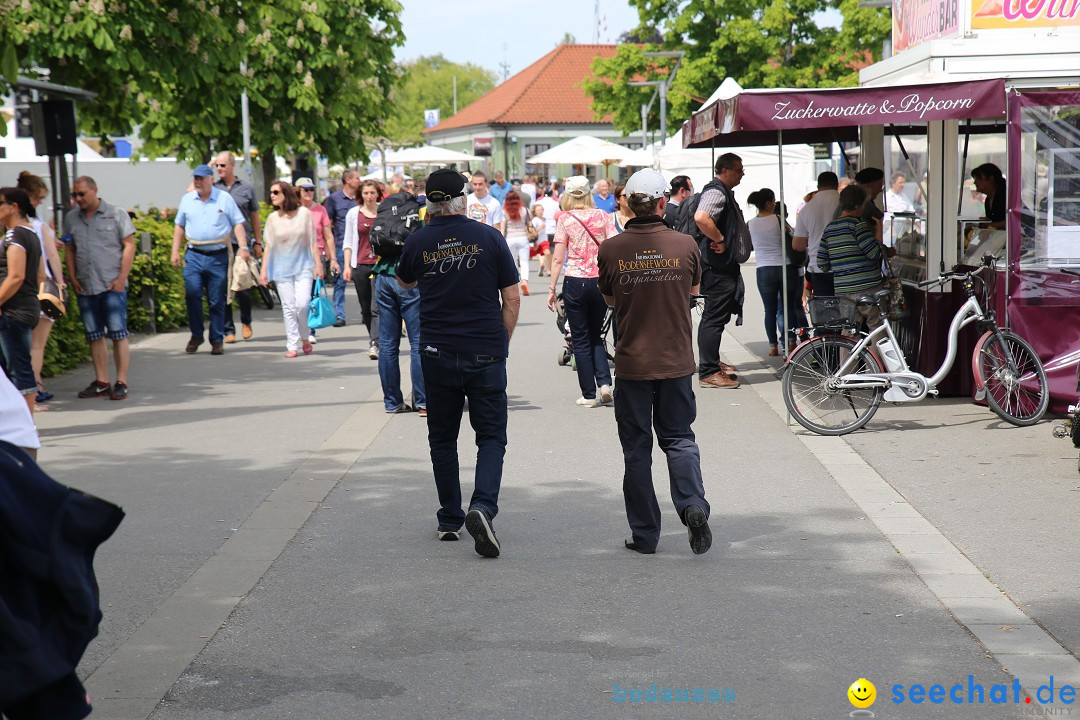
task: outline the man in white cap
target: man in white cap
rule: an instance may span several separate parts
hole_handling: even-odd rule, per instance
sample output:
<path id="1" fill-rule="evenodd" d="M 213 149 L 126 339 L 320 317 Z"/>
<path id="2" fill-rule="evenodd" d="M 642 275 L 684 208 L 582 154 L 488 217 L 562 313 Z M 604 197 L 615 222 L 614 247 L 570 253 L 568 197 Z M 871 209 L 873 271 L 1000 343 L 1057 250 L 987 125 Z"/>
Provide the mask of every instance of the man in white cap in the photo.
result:
<path id="1" fill-rule="evenodd" d="M 702 258 L 695 239 L 671 229 L 663 219 L 668 183 L 657 170 L 643 169 L 630 177 L 624 189 L 633 218 L 627 222 L 624 232 L 606 240 L 598 249 L 599 287 L 608 305 L 614 307 L 619 336 L 615 358 L 616 382 L 614 394 L 615 414 L 624 456 L 623 492 L 632 538 L 625 541 L 626 548 L 645 554 L 654 554 L 660 534 L 661 515 L 654 491 L 651 471 L 653 430 L 667 459 L 672 499 L 683 524 L 687 526 L 692 553 L 701 554 L 710 549 L 712 537 L 708 522 L 710 507 L 705 499 L 700 463 L 700 453 L 691 425 L 697 414 L 692 380 L 696 369 L 689 298 L 698 293 L 702 275 Z"/>

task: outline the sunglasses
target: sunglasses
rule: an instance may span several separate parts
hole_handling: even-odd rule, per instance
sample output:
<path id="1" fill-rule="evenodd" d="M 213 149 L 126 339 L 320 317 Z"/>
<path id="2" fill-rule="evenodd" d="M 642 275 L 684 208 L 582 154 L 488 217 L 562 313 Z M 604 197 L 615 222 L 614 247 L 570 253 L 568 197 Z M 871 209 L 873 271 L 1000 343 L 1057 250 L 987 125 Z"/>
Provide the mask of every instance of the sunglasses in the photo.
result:
<path id="1" fill-rule="evenodd" d="M 226 167 L 226 164 L 224 163 L 215 163 L 211 166 L 216 167 Z"/>
<path id="2" fill-rule="evenodd" d="M 273 196 L 277 195 L 281 195 L 283 194 L 281 191 L 277 190 L 270 190 L 269 195 Z"/>
<path id="3" fill-rule="evenodd" d="M 76 192 L 74 191 L 70 193 L 73 198 L 81 198 L 87 195 L 88 193 L 84 191 L 82 192 Z"/>
<path id="4" fill-rule="evenodd" d="M 314 194 L 315 190 L 314 188 L 300 188 L 301 192 L 310 193 Z"/>

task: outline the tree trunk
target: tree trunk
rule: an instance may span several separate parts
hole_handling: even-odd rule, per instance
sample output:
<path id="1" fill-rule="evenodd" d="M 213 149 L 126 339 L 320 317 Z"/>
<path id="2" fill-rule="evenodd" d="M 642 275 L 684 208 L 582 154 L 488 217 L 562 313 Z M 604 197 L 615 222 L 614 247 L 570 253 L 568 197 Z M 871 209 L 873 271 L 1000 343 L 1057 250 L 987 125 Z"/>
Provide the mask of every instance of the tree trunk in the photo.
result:
<path id="1" fill-rule="evenodd" d="M 267 202 L 270 185 L 277 179 L 278 175 L 275 158 L 275 156 L 271 153 L 260 155 L 261 166 L 262 170 L 261 176 L 262 184 L 262 188 L 256 188 L 258 194 L 257 197 L 260 201 Z"/>

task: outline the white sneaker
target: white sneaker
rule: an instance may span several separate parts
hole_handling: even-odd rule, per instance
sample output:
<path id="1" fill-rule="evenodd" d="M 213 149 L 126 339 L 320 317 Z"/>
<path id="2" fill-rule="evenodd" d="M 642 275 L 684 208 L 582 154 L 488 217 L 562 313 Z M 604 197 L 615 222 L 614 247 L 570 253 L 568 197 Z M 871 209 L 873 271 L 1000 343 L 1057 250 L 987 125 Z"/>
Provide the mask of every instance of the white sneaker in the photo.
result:
<path id="1" fill-rule="evenodd" d="M 374 342 L 369 345 L 368 355 L 369 359 L 373 360 L 377 360 L 379 356 L 379 351 L 378 346 Z"/>
<path id="2" fill-rule="evenodd" d="M 592 408 L 599 407 L 601 403 L 599 399 L 594 398 L 592 399 L 588 399 L 582 396 L 577 399 L 576 404 L 583 407 Z"/>
<path id="3" fill-rule="evenodd" d="M 311 344 L 316 344 L 317 340 L 315 335 L 311 333 L 308 337 L 308 342 Z"/>
<path id="4" fill-rule="evenodd" d="M 613 400 L 613 395 L 611 387 L 608 385 L 603 385 L 598 389 L 600 401 L 603 404 L 610 404 Z"/>

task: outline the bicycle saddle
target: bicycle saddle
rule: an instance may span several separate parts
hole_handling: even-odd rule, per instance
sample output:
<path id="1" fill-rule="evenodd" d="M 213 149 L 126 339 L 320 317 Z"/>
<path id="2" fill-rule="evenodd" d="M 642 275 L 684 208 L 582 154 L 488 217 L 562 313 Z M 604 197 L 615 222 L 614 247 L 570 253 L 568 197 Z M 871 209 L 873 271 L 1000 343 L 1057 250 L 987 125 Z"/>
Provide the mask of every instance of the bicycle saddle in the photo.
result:
<path id="1" fill-rule="evenodd" d="M 857 305 L 877 305 L 881 299 L 891 296 L 891 290 L 885 289 L 877 292 L 871 296 L 870 295 L 860 296 L 856 302 Z"/>

